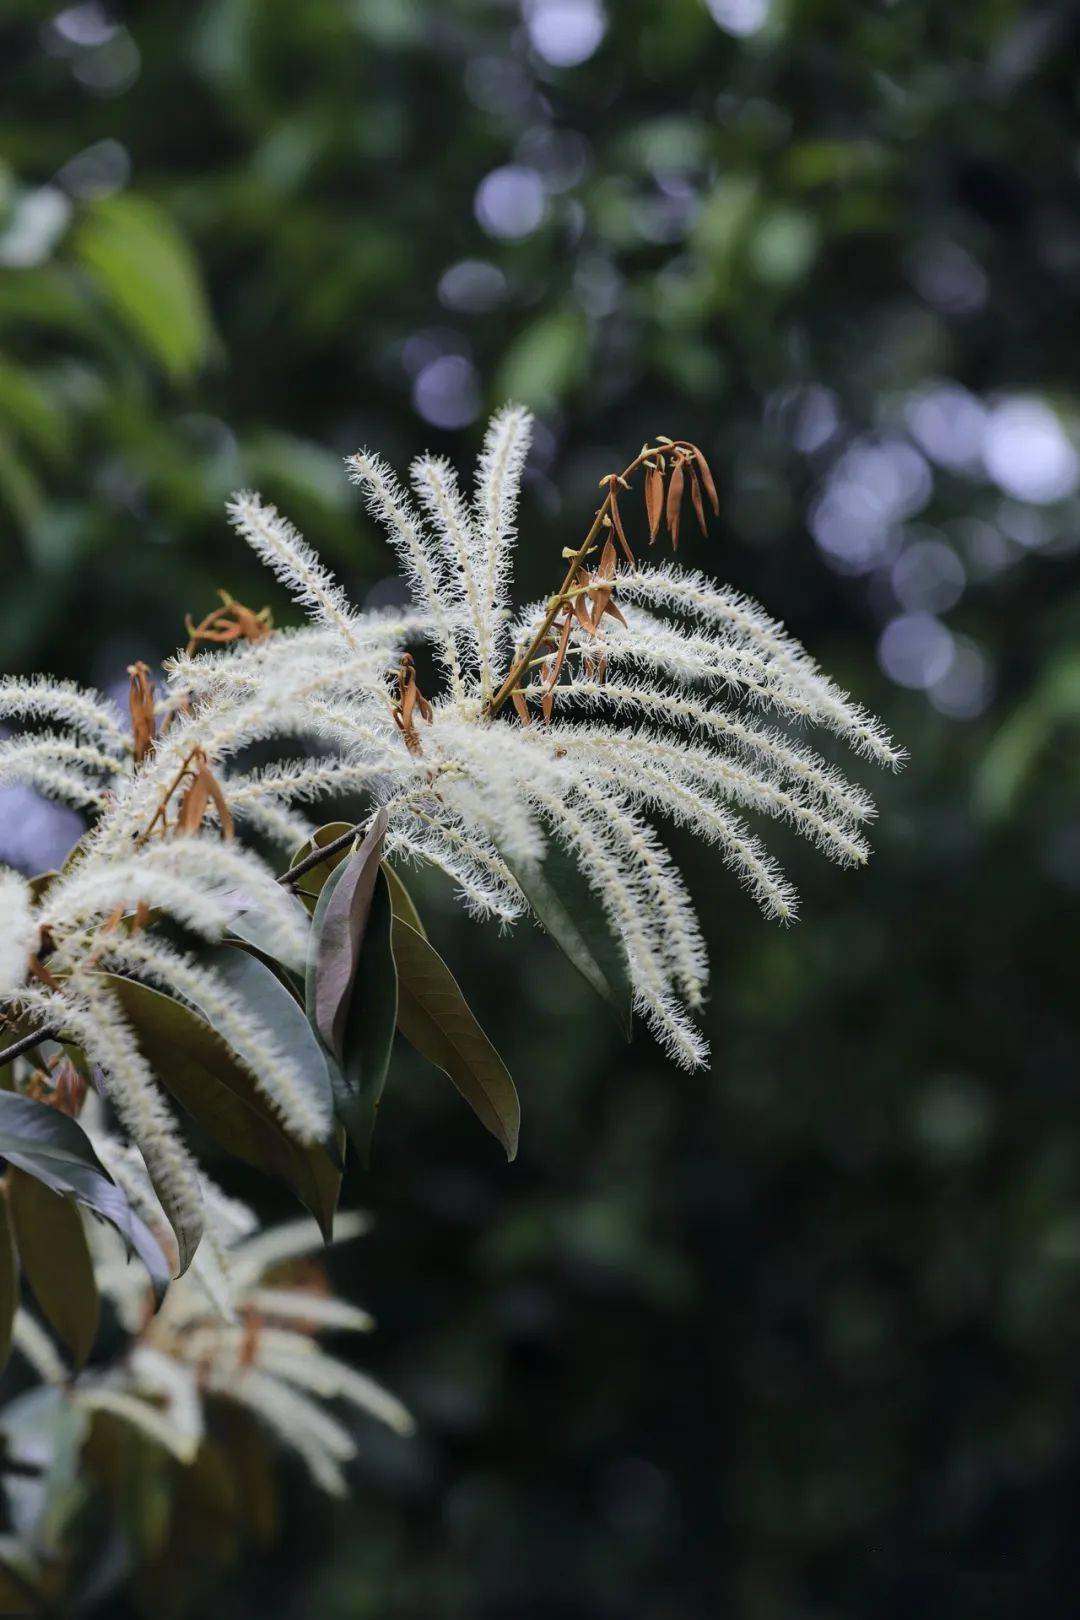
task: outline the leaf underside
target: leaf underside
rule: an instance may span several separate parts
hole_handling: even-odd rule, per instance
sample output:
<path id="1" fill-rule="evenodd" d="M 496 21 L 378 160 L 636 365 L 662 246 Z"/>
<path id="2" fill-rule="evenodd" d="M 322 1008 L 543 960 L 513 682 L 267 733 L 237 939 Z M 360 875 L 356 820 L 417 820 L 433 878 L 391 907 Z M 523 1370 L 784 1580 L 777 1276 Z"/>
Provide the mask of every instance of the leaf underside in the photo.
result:
<path id="1" fill-rule="evenodd" d="M 129 1204 L 123 1191 L 113 1182 L 99 1160 L 86 1133 L 75 1120 L 31 1097 L 5 1092 L 0 1094 L 0 1155 L 13 1166 L 60 1194 L 69 1193 L 80 1203 L 111 1223 L 144 1263 L 159 1303 L 170 1277 L 168 1262 L 155 1236 Z"/>
<path id="2" fill-rule="evenodd" d="M 302 1145 L 290 1136 L 254 1084 L 252 1077 L 205 1020 L 170 997 L 130 979 L 108 975 L 108 987 L 116 994 L 155 1075 L 207 1135 L 226 1151 L 267 1174 L 285 1181 L 317 1219 L 325 1237 L 330 1233 L 340 1185 L 340 1167 L 324 1145 Z"/>
<path id="3" fill-rule="evenodd" d="M 74 1200 L 50 1189 L 35 1177 L 12 1166 L 9 1185 L 12 1218 L 20 1259 L 28 1282 L 46 1319 L 71 1355 L 77 1370 L 85 1364 L 96 1336 L 100 1313 L 100 1302 L 85 1231 Z"/>
<path id="4" fill-rule="evenodd" d="M 520 1123 L 520 1102 L 511 1076 L 469 1008 L 457 982 L 436 949 L 398 914 L 393 917 L 392 942 L 399 983 L 398 1028 L 417 1051 L 446 1073 L 486 1128 L 500 1141 L 510 1161 L 516 1155 Z"/>

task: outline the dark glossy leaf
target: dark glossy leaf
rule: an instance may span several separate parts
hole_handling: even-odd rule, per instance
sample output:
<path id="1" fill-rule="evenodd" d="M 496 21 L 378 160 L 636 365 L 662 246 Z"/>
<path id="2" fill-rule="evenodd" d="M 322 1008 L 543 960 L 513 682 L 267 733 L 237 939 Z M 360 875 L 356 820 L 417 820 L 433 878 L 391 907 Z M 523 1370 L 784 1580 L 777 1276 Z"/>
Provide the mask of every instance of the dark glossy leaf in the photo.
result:
<path id="1" fill-rule="evenodd" d="M 409 892 L 400 876 L 385 860 L 381 865 L 388 883 L 393 913 L 395 917 L 400 917 L 426 939 L 426 930 Z"/>
<path id="2" fill-rule="evenodd" d="M 23 1270 L 43 1314 L 70 1353 L 77 1371 L 85 1364 L 96 1336 L 100 1315 L 100 1303 L 84 1227 L 73 1198 L 55 1192 L 33 1176 L 13 1166 L 9 1172 L 9 1192 L 12 1221 Z"/>
<path id="3" fill-rule="evenodd" d="M 633 995 L 624 948 L 610 926 L 599 901 L 585 883 L 575 862 L 555 840 L 550 840 L 542 863 L 524 863 L 502 854 L 539 921 L 570 962 L 611 1009 L 628 1040 L 632 1032 Z"/>
<path id="4" fill-rule="evenodd" d="M 386 1080 L 398 1012 L 397 974 L 391 944 L 392 909 L 390 893 L 383 869 L 376 865 L 374 888 L 368 912 L 339 1059 L 330 1057 L 337 1113 L 362 1163 L 367 1164 L 377 1111 Z M 345 879 L 347 868 L 335 873 L 323 894 Z M 313 995 L 317 978 L 312 974 Z"/>
<path id="5" fill-rule="evenodd" d="M 336 870 L 323 889 L 313 918 L 308 965 L 308 1012 L 325 1046 L 341 1065 L 344 1060 L 344 1039 L 380 862 L 387 821 L 386 811 L 381 811 L 356 851 Z"/>
<path id="6" fill-rule="evenodd" d="M 420 1053 L 446 1073 L 484 1125 L 501 1142 L 510 1160 L 516 1155 L 520 1120 L 520 1104 L 511 1076 L 469 1008 L 449 968 L 428 941 L 398 915 L 393 920 L 392 941 L 399 982 L 398 1029 Z"/>
<path id="7" fill-rule="evenodd" d="M 255 1087 L 251 1075 L 201 1017 L 164 994 L 132 980 L 110 975 L 108 980 L 136 1034 L 139 1045 L 159 1080 L 192 1116 L 207 1135 L 229 1153 L 290 1185 L 317 1219 L 324 1234 L 329 1235 L 340 1186 L 340 1169 L 323 1145 L 301 1146 L 290 1136 Z"/>
<path id="8" fill-rule="evenodd" d="M 57 1193 L 69 1193 L 91 1211 L 110 1222 L 144 1263 L 159 1302 L 169 1281 L 169 1265 L 157 1240 L 104 1169 L 84 1131 L 75 1120 L 30 1097 L 8 1092 L 0 1093 L 0 1156 Z"/>
<path id="9" fill-rule="evenodd" d="M 199 961 L 211 968 L 258 1023 L 272 1033 L 278 1046 L 303 1074 L 309 1086 L 313 1102 L 329 1120 L 333 1117 L 334 1100 L 330 1075 L 324 1054 L 302 1008 L 273 972 L 256 956 L 227 945 L 201 951 Z M 251 1071 L 255 1070 L 251 1055 L 239 1049 L 236 1054 Z"/>
<path id="10" fill-rule="evenodd" d="M 347 845 L 305 873 L 299 881 L 295 892 L 308 911 L 313 914 L 318 899 L 325 884 L 331 873 L 349 857 L 351 847 Z M 290 870 L 298 865 L 318 848 L 332 843 L 350 831 L 352 824 L 347 822 L 332 822 L 318 829 L 310 840 L 298 849 L 290 862 Z"/>
<path id="11" fill-rule="evenodd" d="M 0 1373 L 6 1365 L 10 1354 L 13 1320 L 19 1301 L 18 1272 L 8 1197 L 0 1190 Z"/>

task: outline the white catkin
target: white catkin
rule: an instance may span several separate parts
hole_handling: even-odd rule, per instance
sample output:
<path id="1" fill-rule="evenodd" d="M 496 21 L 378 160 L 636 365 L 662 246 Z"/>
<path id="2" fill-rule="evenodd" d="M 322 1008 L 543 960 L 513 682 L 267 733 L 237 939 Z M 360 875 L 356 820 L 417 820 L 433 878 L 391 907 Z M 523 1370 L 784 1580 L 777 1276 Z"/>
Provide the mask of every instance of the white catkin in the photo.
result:
<path id="1" fill-rule="evenodd" d="M 479 461 L 474 520 L 482 536 L 484 555 L 482 615 L 478 630 L 485 661 L 493 677 L 502 663 L 506 639 L 506 614 L 511 576 L 516 516 L 521 481 L 532 435 L 532 416 L 526 409 L 509 403 L 496 412 L 488 427 Z"/>
<path id="2" fill-rule="evenodd" d="M 270 505 L 265 505 L 252 492 L 242 491 L 232 497 L 228 506 L 228 515 L 237 531 L 293 592 L 298 601 L 313 610 L 320 621 L 334 628 L 353 646 L 359 645 L 353 625 L 353 613 L 343 592 L 291 524 Z"/>
<path id="3" fill-rule="evenodd" d="M 0 720 L 18 719 L 45 720 L 56 722 L 83 736 L 111 753 L 123 754 L 128 748 L 128 737 L 117 710 L 98 692 L 50 677 L 37 676 L 29 679 L 14 677 L 0 677 Z"/>
<path id="4" fill-rule="evenodd" d="M 38 948 L 39 926 L 36 921 L 30 888 L 20 874 L 0 867 L 0 996 L 16 991 L 25 983 L 31 954 Z"/>

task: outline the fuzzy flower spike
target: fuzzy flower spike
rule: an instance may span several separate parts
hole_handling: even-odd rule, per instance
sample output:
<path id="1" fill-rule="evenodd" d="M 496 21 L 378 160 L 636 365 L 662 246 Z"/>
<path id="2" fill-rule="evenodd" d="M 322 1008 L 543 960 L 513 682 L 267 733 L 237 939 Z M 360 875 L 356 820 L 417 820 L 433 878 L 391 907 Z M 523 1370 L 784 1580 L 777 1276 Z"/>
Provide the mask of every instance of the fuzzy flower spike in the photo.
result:
<path id="1" fill-rule="evenodd" d="M 365 653 L 386 622 L 357 613 L 293 527 L 251 493 L 237 496 L 229 508 L 234 525 L 312 615 L 314 624 L 291 644 L 307 661 L 309 719 L 389 817 L 387 851 L 433 862 L 454 877 L 471 910 L 510 921 L 529 908 L 519 877 L 543 863 L 550 838 L 569 852 L 624 950 L 637 1008 L 672 1055 L 688 1068 L 704 1063 L 708 1049 L 690 1014 L 702 1005 L 707 975 L 705 948 L 689 894 L 652 822 L 665 817 L 712 843 L 768 916 L 787 921 L 797 912 L 795 891 L 744 817 L 761 814 L 786 821 L 840 864 L 861 864 L 869 855 L 864 828 L 875 812 L 867 794 L 794 733 L 815 724 L 877 763 L 896 769 L 904 757 L 878 723 L 826 677 L 805 650 L 753 602 L 691 570 L 639 562 L 629 542 L 620 502 L 640 479 L 651 542 L 664 527 L 675 545 L 687 501 L 704 530 L 706 504 L 719 504 L 706 459 L 690 442 L 659 439 L 602 484 L 603 498 L 583 543 L 564 552 L 565 576 L 556 594 L 512 621 L 509 597 L 518 495 L 532 427 L 527 411 L 508 405 L 489 424 L 471 499 L 445 459 L 424 455 L 411 467 L 411 495 L 379 457 L 364 451 L 348 459 L 348 471 L 371 512 L 387 530 L 413 594 L 416 612 L 403 630 L 429 641 L 446 680 L 442 693 L 424 694 L 410 655 L 401 650 L 379 669 Z M 317 765 L 288 789 L 297 797 L 318 792 Z"/>

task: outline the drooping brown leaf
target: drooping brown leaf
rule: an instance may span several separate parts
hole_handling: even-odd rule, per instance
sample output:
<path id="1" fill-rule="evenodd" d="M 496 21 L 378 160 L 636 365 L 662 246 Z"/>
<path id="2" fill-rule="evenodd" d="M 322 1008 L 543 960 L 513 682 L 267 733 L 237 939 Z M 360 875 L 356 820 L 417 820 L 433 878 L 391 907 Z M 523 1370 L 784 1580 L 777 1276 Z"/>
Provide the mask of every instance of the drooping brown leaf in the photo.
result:
<path id="1" fill-rule="evenodd" d="M 666 520 L 673 547 L 677 550 L 681 510 L 684 491 L 685 478 L 683 461 L 676 459 L 668 486 L 666 509 Z"/>
<path id="2" fill-rule="evenodd" d="M 633 567 L 635 559 L 624 530 L 618 502 L 617 482 L 613 477 L 610 488 L 610 509 L 614 529 L 628 563 Z"/>
<path id="3" fill-rule="evenodd" d="M 713 476 L 703 452 L 696 445 L 692 447 L 705 492 L 709 500 L 715 515 L 719 515 L 720 506 L 718 494 Z"/>
<path id="4" fill-rule="evenodd" d="M 545 683 L 549 693 L 557 683 L 566 658 L 574 616 L 572 610 L 568 610 L 565 615 L 559 640 L 553 660 L 545 676 Z"/>
<path id="5" fill-rule="evenodd" d="M 515 689 L 511 694 L 511 700 L 522 726 L 528 726 L 531 722 L 526 699 L 520 689 Z"/>
<path id="6" fill-rule="evenodd" d="M 650 465 L 647 471 L 645 483 L 645 499 L 649 528 L 650 544 L 654 543 L 658 535 L 663 509 L 664 480 L 659 465 Z"/>
<path id="7" fill-rule="evenodd" d="M 594 626 L 598 626 L 605 612 L 609 611 L 614 587 L 617 559 L 613 541 L 609 536 L 601 556 L 597 571 L 592 578 L 596 588 L 593 593 L 592 618 Z"/>
<path id="8" fill-rule="evenodd" d="M 234 824 L 222 788 L 208 765 L 204 756 L 200 750 L 193 758 L 194 775 L 183 796 L 177 817 L 176 830 L 182 833 L 190 833 L 198 831 L 204 821 L 208 806 L 212 802 L 217 810 L 223 839 L 230 840 L 234 835 Z"/>
<path id="9" fill-rule="evenodd" d="M 702 534 L 707 535 L 707 526 L 698 474 L 696 466 L 691 462 L 690 467 L 690 483 L 693 508 Z"/>
<path id="10" fill-rule="evenodd" d="M 587 605 L 584 591 L 576 591 L 572 599 L 572 610 L 584 630 L 590 635 L 595 634 L 595 626 Z"/>

